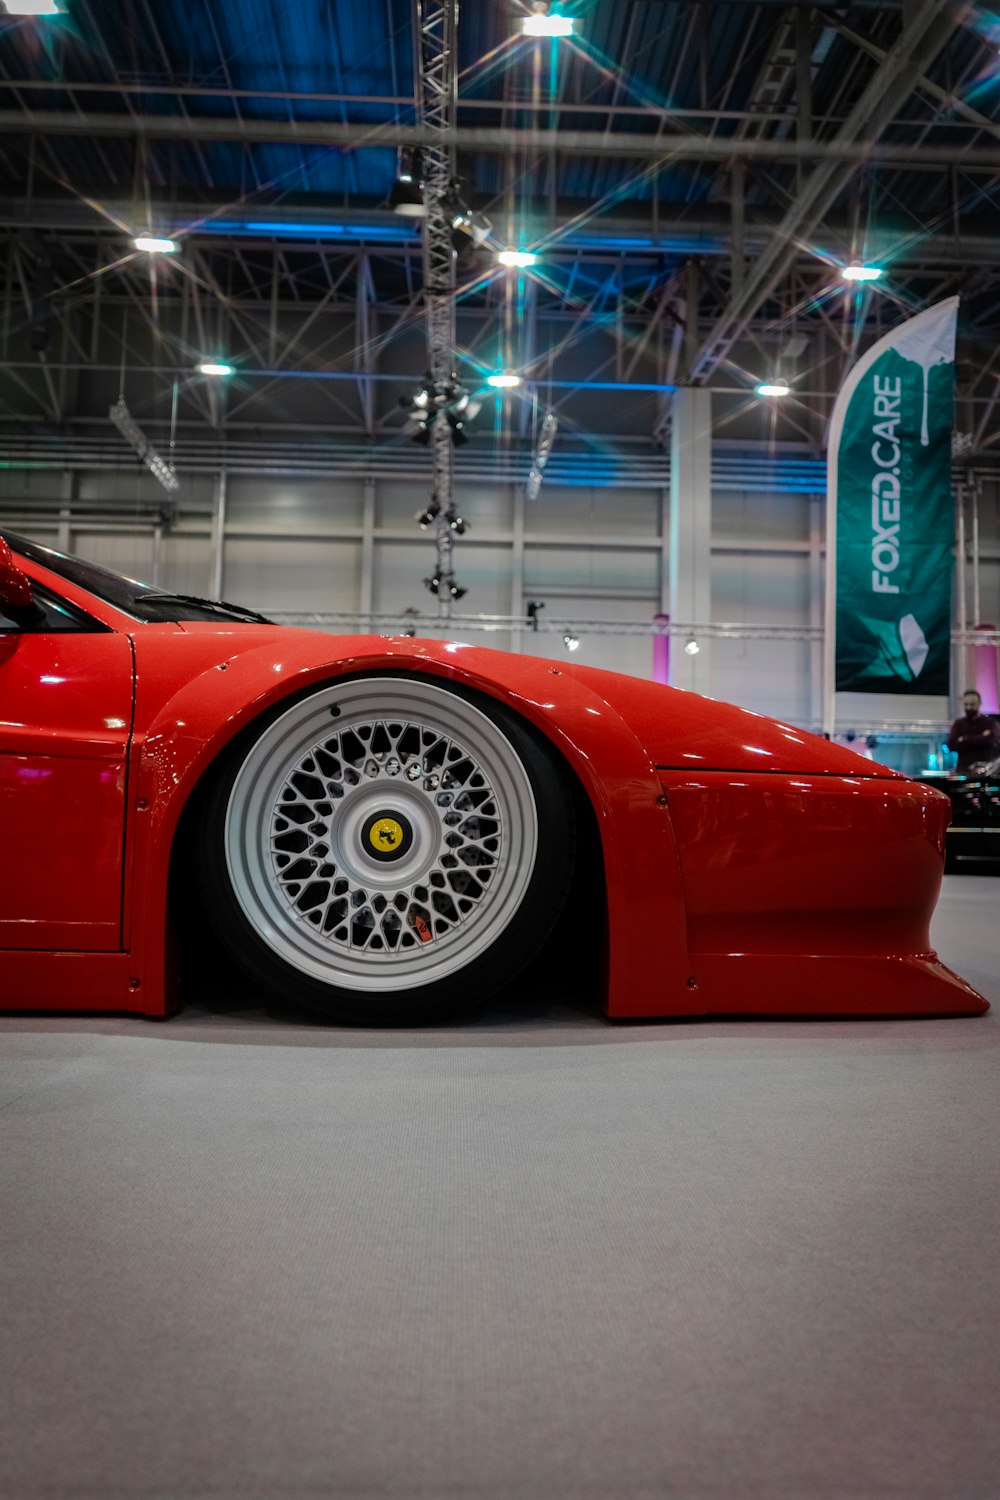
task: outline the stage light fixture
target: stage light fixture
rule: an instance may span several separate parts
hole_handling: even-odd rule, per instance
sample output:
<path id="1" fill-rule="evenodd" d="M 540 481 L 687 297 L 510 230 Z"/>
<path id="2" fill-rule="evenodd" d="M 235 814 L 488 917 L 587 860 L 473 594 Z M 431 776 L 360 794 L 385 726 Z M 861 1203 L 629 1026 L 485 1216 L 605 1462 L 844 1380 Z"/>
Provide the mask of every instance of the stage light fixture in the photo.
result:
<path id="1" fill-rule="evenodd" d="M 416 515 L 416 519 L 421 529 L 426 529 L 433 523 L 440 513 L 440 505 L 435 495 L 425 508 Z"/>
<path id="2" fill-rule="evenodd" d="M 878 280 L 882 275 L 882 268 L 876 266 L 854 263 L 843 268 L 840 274 L 844 280 L 856 282 L 870 282 Z"/>
<path id="3" fill-rule="evenodd" d="M 686 640 L 683 648 L 685 653 L 690 656 L 694 656 L 700 653 L 700 645 L 692 633 Z"/>
<path id="4" fill-rule="evenodd" d="M 464 535 L 468 527 L 468 523 L 452 508 L 446 514 L 446 519 L 451 530 L 458 536 Z"/>
<path id="5" fill-rule="evenodd" d="M 483 245 L 489 238 L 493 230 L 493 223 L 484 215 L 461 206 L 455 211 L 452 221 L 453 228 L 460 231 L 469 236 L 477 247 Z"/>
<path id="6" fill-rule="evenodd" d="M 225 377 L 232 376 L 235 372 L 234 367 L 228 363 L 212 361 L 202 361 L 197 366 L 197 372 L 203 375 L 214 377 Z"/>
<path id="7" fill-rule="evenodd" d="M 527 268 L 535 265 L 539 258 L 534 252 L 505 249 L 498 253 L 497 258 L 498 264 L 510 268 Z"/>
<path id="8" fill-rule="evenodd" d="M 411 147 L 401 147 L 398 152 L 396 181 L 403 184 L 420 183 L 422 179 L 422 156 L 419 149 Z"/>
<path id="9" fill-rule="evenodd" d="M 790 394 L 790 387 L 782 381 L 776 381 L 772 383 L 761 383 L 756 388 L 756 394 L 763 397 L 774 397 L 778 398 L 786 396 Z"/>
<path id="10" fill-rule="evenodd" d="M 487 376 L 487 384 L 491 387 L 497 389 L 511 389 L 520 386 L 522 377 L 512 372 L 501 372 Z"/>
<path id="11" fill-rule="evenodd" d="M 413 148 L 400 148 L 397 160 L 397 176 L 389 195 L 388 205 L 395 214 L 409 218 L 424 218 L 428 214 L 420 185 L 422 170 L 422 159 L 419 151 Z"/>
<path id="12" fill-rule="evenodd" d="M 136 250 L 148 253 L 170 254 L 175 253 L 179 248 L 177 242 L 173 239 L 148 235 L 141 235 L 133 238 L 132 244 Z"/>
<path id="13" fill-rule="evenodd" d="M 567 650 L 574 653 L 580 647 L 580 640 L 573 632 L 567 631 L 563 637 L 563 643 Z"/>

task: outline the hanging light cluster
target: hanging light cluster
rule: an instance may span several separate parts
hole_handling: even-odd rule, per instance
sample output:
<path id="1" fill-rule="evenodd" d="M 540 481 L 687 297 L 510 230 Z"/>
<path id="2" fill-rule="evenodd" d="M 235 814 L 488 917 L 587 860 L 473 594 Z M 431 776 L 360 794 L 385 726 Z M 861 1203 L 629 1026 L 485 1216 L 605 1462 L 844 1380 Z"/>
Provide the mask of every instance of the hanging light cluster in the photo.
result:
<path id="1" fill-rule="evenodd" d="M 470 524 L 458 513 L 453 503 L 443 513 L 440 504 L 436 496 L 432 496 L 431 500 L 425 508 L 417 514 L 416 519 L 421 529 L 427 529 L 441 517 L 444 524 L 457 536 L 464 535 Z"/>
<path id="2" fill-rule="evenodd" d="M 453 177 L 441 202 L 452 229 L 452 245 L 457 252 L 471 245 L 477 249 L 487 244 L 493 232 L 493 223 L 486 215 L 471 208 L 465 200 L 462 181 Z M 427 218 L 427 210 L 423 189 L 423 155 L 417 148 L 401 148 L 398 154 L 396 179 L 389 195 L 389 206 L 399 216 L 412 218 Z M 500 263 L 508 265 L 528 265 L 534 263 L 535 257 L 512 251 L 501 252 Z M 511 256 L 518 255 L 517 260 L 502 260 L 504 254 Z"/>
<path id="3" fill-rule="evenodd" d="M 465 422 L 474 418 L 480 409 L 481 403 L 472 400 L 453 372 L 446 382 L 435 382 L 428 371 L 421 386 L 412 396 L 400 398 L 400 405 L 406 412 L 413 429 L 410 433 L 412 440 L 424 446 L 429 445 L 433 426 L 439 414 L 443 414 L 449 428 L 452 441 L 456 447 L 469 442 L 464 430 Z"/>
<path id="4" fill-rule="evenodd" d="M 424 530 L 434 528 L 439 540 L 439 554 L 449 559 L 454 537 L 464 535 L 470 524 L 458 513 L 453 502 L 443 509 L 436 494 L 432 496 L 427 506 L 416 515 L 417 524 Z M 459 586 L 450 574 L 446 577 L 440 564 L 432 576 L 424 579 L 424 583 L 431 593 L 438 597 L 446 597 L 452 601 L 460 600 L 467 592 L 466 588 Z M 447 539 L 443 548 L 441 542 Z"/>

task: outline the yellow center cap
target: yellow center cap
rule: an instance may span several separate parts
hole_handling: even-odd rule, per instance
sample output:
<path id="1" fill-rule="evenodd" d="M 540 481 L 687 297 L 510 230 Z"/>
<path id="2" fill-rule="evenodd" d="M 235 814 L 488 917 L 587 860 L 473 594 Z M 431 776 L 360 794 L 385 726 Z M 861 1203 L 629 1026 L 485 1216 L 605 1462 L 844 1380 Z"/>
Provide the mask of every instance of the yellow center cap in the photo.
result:
<path id="1" fill-rule="evenodd" d="M 398 848 L 404 838 L 404 831 L 402 826 L 396 819 L 389 817 L 382 817 L 375 821 L 368 832 L 368 838 L 372 847 L 381 854 Z"/>

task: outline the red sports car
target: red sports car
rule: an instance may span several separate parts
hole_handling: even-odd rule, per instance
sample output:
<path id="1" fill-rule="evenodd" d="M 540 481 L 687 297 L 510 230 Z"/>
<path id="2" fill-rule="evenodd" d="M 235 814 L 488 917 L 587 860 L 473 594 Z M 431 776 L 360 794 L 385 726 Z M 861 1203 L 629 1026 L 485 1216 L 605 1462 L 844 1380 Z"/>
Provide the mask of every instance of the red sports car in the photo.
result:
<path id="1" fill-rule="evenodd" d="M 592 899 L 608 1016 L 982 1013 L 988 1002 L 935 958 L 927 933 L 940 882 L 949 805 L 944 796 L 807 733 L 748 711 L 621 675 L 433 640 L 329 635 L 277 626 L 248 608 L 172 595 L 5 532 L 0 545 L 0 1004 L 11 1009 L 112 1010 L 164 1017 L 177 1007 L 191 913 L 181 921 L 186 893 L 231 958 L 274 994 L 347 1021 L 396 1022 L 460 1014 L 509 980 L 548 939 L 571 890 Z"/>

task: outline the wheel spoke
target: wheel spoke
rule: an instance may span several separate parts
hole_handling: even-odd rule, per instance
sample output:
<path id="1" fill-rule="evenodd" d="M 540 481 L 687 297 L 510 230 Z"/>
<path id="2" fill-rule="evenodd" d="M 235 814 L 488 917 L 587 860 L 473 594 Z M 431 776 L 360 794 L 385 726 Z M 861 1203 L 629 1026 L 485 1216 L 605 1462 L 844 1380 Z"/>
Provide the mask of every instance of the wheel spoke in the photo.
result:
<path id="1" fill-rule="evenodd" d="M 336 729 L 305 751 L 287 773 L 273 809 L 270 843 L 274 878 L 297 920 L 308 923 L 319 939 L 334 949 L 391 956 L 405 943 L 407 928 L 424 942 L 427 930 L 436 939 L 473 918 L 501 855 L 502 837 L 494 790 L 471 752 L 456 738 L 404 720 L 380 718 Z M 360 877 L 358 869 L 340 868 L 330 850 L 337 845 L 338 829 L 350 821 L 352 797 L 382 783 L 390 800 L 399 784 L 421 797 L 433 812 L 432 837 L 438 847 L 421 849 L 413 862 L 401 860 L 388 890 Z M 420 882 L 412 878 L 413 868 L 420 868 Z"/>
<path id="2" fill-rule="evenodd" d="M 227 818 L 227 856 L 237 894 L 250 918 L 274 948 L 295 965 L 329 982 L 376 990 L 414 986 L 456 971 L 489 947 L 517 910 L 528 884 L 537 848 L 537 815 L 531 786 L 517 753 L 497 725 L 482 711 L 444 688 L 394 677 L 333 684 L 279 716 L 253 747 L 233 785 Z"/>

